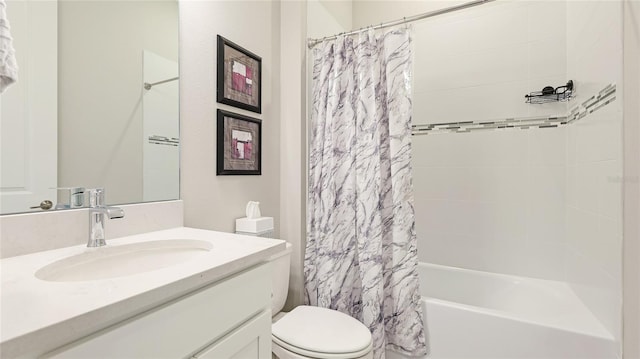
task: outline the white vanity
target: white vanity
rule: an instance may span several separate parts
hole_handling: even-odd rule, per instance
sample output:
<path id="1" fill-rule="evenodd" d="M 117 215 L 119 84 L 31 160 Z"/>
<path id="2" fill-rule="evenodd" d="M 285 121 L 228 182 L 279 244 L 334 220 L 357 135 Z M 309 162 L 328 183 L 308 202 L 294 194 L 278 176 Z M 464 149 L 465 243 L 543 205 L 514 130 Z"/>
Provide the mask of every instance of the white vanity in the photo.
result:
<path id="1" fill-rule="evenodd" d="M 269 264 L 264 262 L 271 256 L 285 249 L 285 243 L 279 240 L 251 237 L 182 227 L 107 240 L 107 246 L 100 248 L 87 248 L 83 245 L 7 258 L 0 261 L 2 273 L 1 341 L 0 354 L 3 358 L 24 357 L 84 358 L 271 358 L 271 276 Z"/>

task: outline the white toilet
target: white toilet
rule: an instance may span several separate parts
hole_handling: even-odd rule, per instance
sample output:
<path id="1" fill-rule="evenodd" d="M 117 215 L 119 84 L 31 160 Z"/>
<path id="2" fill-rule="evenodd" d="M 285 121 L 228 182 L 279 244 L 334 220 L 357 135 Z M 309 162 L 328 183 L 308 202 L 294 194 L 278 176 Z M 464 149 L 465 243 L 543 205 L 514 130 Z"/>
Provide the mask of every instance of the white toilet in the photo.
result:
<path id="1" fill-rule="evenodd" d="M 281 359 L 372 359 L 372 343 L 371 334 L 367 327 L 354 318 L 340 312 L 330 309 L 308 306 L 299 306 L 288 313 L 281 312 L 287 297 L 290 266 L 291 244 L 287 243 L 286 251 L 270 258 L 273 267 L 272 330 L 272 351 L 274 355 Z"/>

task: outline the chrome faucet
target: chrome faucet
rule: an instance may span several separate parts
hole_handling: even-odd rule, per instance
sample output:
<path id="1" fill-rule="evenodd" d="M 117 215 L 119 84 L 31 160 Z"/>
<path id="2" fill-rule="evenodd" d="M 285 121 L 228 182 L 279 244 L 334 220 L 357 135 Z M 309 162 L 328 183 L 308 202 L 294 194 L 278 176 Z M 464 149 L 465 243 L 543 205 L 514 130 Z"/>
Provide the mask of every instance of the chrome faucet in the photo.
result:
<path id="1" fill-rule="evenodd" d="M 121 208 L 108 206 L 105 205 L 105 199 L 104 188 L 88 189 L 89 199 L 89 215 L 90 219 L 89 228 L 89 237 L 87 247 L 98 247 L 106 245 L 105 238 L 105 223 L 106 219 L 116 219 L 124 217 L 124 212 Z"/>

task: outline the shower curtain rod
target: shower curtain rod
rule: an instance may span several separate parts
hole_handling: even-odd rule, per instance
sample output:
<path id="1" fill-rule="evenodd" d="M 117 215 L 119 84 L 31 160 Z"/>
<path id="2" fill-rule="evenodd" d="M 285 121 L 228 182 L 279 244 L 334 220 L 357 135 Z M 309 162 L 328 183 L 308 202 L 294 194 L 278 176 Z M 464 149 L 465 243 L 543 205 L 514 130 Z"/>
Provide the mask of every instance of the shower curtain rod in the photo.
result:
<path id="1" fill-rule="evenodd" d="M 338 36 L 345 35 L 351 35 L 366 31 L 371 28 L 374 29 L 380 29 L 399 25 L 407 23 L 452 12 L 476 6 L 491 2 L 496 0 L 477 0 L 466 3 L 438 10 L 400 19 L 377 25 L 373 25 L 355 30 L 317 39 L 308 39 L 308 47 L 312 48 L 316 45 L 325 41 L 336 39 Z"/>
<path id="2" fill-rule="evenodd" d="M 165 83 L 174 81 L 179 80 L 179 77 L 176 77 L 169 79 L 153 83 L 144 83 L 144 87 L 146 90 L 150 90 L 153 86 Z"/>

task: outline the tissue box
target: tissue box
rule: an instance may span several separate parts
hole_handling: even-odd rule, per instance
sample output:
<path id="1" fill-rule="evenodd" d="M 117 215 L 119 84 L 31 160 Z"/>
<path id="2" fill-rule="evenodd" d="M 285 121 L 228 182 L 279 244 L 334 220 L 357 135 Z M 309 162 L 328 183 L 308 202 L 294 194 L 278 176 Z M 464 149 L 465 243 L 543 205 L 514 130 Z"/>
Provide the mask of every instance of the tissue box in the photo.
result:
<path id="1" fill-rule="evenodd" d="M 263 217 L 251 219 L 244 217 L 242 218 L 236 219 L 236 233 L 240 234 L 256 236 L 272 238 L 274 227 L 273 217 Z"/>

